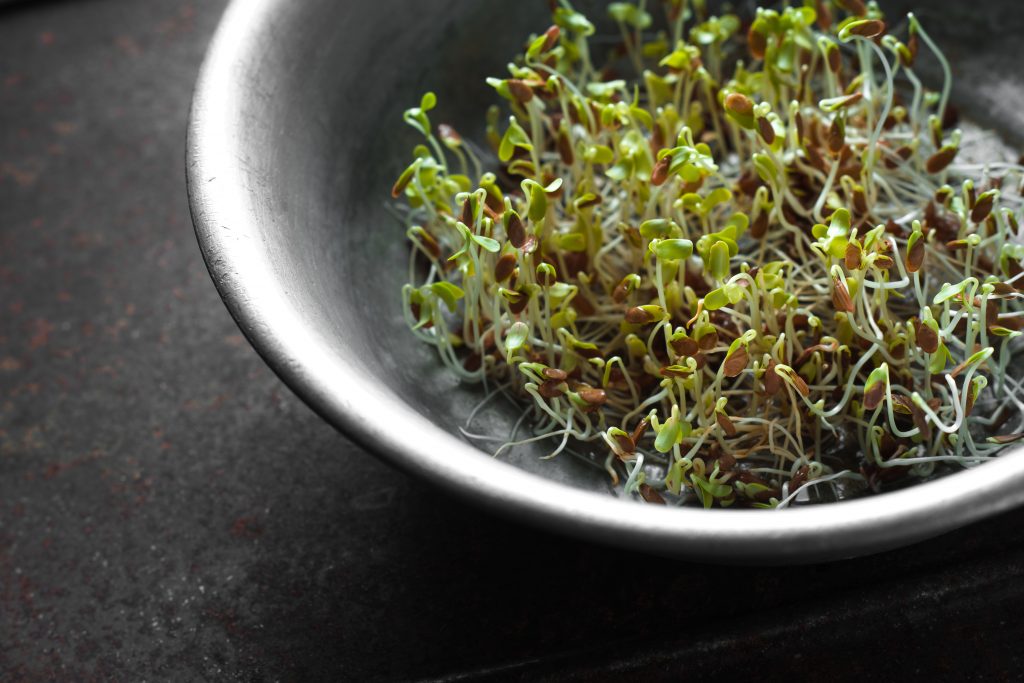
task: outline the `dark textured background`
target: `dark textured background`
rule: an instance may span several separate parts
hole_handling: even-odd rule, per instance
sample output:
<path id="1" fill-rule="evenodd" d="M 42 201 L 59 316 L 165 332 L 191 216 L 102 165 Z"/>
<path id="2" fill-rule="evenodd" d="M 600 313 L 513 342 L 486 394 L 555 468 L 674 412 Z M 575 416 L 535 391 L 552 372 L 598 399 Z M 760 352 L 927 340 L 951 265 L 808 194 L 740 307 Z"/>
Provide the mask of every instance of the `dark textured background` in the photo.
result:
<path id="1" fill-rule="evenodd" d="M 580 544 L 488 516 L 383 466 L 325 425 L 282 386 L 241 338 L 208 279 L 192 234 L 184 188 L 183 149 L 188 102 L 203 50 L 223 7 L 223 0 L 81 0 L 0 4 L 0 680 L 349 680 L 480 677 L 526 680 L 636 676 L 675 680 L 818 678 L 864 680 L 863 673 L 983 680 L 1017 680 L 1024 665 L 1024 511 L 1011 513 L 912 548 L 843 563 L 793 568 L 717 567 L 686 564 Z"/>

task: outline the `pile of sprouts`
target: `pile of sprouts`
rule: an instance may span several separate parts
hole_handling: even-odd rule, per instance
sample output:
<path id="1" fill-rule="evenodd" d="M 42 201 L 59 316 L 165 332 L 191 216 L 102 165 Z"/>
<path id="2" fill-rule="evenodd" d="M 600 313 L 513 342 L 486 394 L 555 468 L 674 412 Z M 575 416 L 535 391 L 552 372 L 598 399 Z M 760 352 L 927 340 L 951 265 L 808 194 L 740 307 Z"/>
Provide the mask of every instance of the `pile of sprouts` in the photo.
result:
<path id="1" fill-rule="evenodd" d="M 433 126 L 428 114 L 437 103 L 431 92 L 404 119 L 426 138 L 393 188 L 413 247 L 402 305 L 408 325 L 460 379 L 484 382 L 489 396 L 512 396 L 525 411 L 509 438 L 463 432 L 507 447 L 550 439 L 552 456 L 568 451 L 596 459 L 625 493 L 650 503 L 777 508 L 804 501 L 832 500 L 905 485 L 951 465 L 970 467 L 991 458 L 1022 435 L 1021 383 L 1007 372 L 1024 320 L 1018 288 L 1024 245 L 1018 224 L 1024 168 L 1011 162 L 964 163 L 947 60 L 912 14 L 892 33 L 875 2 L 821 0 L 758 10 L 753 17 L 711 16 L 702 1 L 612 2 L 606 9 L 619 32 L 597 65 L 594 24 L 563 0 L 552 5 L 553 26 L 529 40 L 504 77 L 487 79 L 501 103 L 487 112 L 487 147 L 477 147 L 448 125 Z M 932 60 L 945 75 L 940 91 L 927 90 L 914 67 L 919 58 Z"/>

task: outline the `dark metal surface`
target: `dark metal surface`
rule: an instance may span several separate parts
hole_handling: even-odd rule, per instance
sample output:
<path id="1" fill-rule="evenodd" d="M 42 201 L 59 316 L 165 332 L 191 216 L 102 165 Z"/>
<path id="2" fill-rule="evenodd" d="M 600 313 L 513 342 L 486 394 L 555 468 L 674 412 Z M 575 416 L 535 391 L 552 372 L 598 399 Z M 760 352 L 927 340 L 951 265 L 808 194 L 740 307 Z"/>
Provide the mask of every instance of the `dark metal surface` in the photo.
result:
<path id="1" fill-rule="evenodd" d="M 437 116 L 471 132 L 491 94 L 482 77 L 500 70 L 530 29 L 547 25 L 545 3 L 526 4 L 509 13 L 501 2 L 385 0 L 369 3 L 338 3 L 333 0 L 241 0 L 230 7 L 213 42 L 197 86 L 188 143 L 189 192 L 196 230 L 215 284 L 248 339 L 289 386 L 334 425 L 397 466 L 508 516 L 581 537 L 664 554 L 718 561 L 804 562 L 876 552 L 938 534 L 1024 503 L 1024 459 L 1009 453 L 989 464 L 896 492 L 842 503 L 764 513 L 757 510 L 708 511 L 638 504 L 609 496 L 603 471 L 567 457 L 543 460 L 550 446 L 539 443 L 513 460 L 489 457 L 457 435 L 480 395 L 459 386 L 404 326 L 398 293 L 407 273 L 408 248 L 400 224 L 385 211 L 384 202 L 415 138 L 398 126 L 402 111 L 427 87 L 436 89 L 440 103 Z M 1024 127 L 1021 111 L 981 106 L 996 84 L 1004 99 L 1024 89 L 1008 55 L 1022 54 L 1019 45 L 983 65 L 961 58 L 958 99 L 971 111 L 1012 131 Z M 931 22 L 957 31 L 937 31 L 955 58 L 964 57 L 991 29 L 959 4 Z M 486 434 L 505 435 L 518 412 L 512 409 L 475 429 Z"/>
<path id="2" fill-rule="evenodd" d="M 593 546 L 499 520 L 383 465 L 338 435 L 289 393 L 245 343 L 212 288 L 192 236 L 181 168 L 188 101 L 199 61 L 224 3 L 175 0 L 81 0 L 25 3 L 0 14 L 0 473 L 0 681 L 178 681 L 403 680 L 432 677 L 535 681 L 571 678 L 668 680 L 875 679 L 882 670 L 890 679 L 1013 680 L 1024 666 L 1019 615 L 1024 611 L 1024 511 L 1011 512 L 926 543 L 860 560 L 792 568 L 708 567 Z"/>

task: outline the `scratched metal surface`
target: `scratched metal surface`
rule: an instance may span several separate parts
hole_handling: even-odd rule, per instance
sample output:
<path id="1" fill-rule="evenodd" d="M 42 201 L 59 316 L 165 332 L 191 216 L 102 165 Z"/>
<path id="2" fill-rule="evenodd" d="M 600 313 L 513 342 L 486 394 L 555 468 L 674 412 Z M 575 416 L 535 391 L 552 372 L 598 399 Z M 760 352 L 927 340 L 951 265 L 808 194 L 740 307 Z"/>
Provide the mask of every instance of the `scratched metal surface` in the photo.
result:
<path id="1" fill-rule="evenodd" d="M 202 52 L 223 7 L 221 0 L 81 0 L 14 4 L 0 16 L 0 680 L 397 680 L 458 677 L 500 680 L 728 678 L 743 675 L 862 679 L 884 667 L 890 678 L 933 675 L 966 680 L 1010 679 L 1022 668 L 1019 616 L 1024 606 L 1024 512 L 1009 513 L 917 546 L 854 561 L 790 568 L 708 567 L 593 546 L 499 520 L 385 466 L 338 435 L 288 392 L 244 342 L 209 281 L 189 224 L 182 165 L 187 107 Z M 999 37 L 1009 41 L 1021 22 L 1015 15 Z"/>

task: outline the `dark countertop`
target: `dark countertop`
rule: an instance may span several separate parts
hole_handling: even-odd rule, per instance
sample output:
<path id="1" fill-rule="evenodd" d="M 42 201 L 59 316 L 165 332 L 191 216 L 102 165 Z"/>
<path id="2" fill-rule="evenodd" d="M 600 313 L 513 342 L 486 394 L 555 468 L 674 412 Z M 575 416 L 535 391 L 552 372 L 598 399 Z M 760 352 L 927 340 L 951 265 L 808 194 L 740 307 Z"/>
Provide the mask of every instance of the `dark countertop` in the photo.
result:
<path id="1" fill-rule="evenodd" d="M 882 671 L 890 678 L 1016 679 L 1024 668 L 1020 614 L 1024 611 L 1024 509 L 909 548 L 853 561 L 793 568 L 719 567 L 682 563 L 579 543 L 489 516 L 384 466 L 321 421 L 271 374 L 237 331 L 207 276 L 192 232 L 184 186 L 183 150 L 188 101 L 203 51 L 224 5 L 223 0 L 0 2 L 0 605 L 0 680 L 358 680 L 454 677 L 526 680 L 581 678 L 717 679 L 830 678 L 849 681 Z"/>

